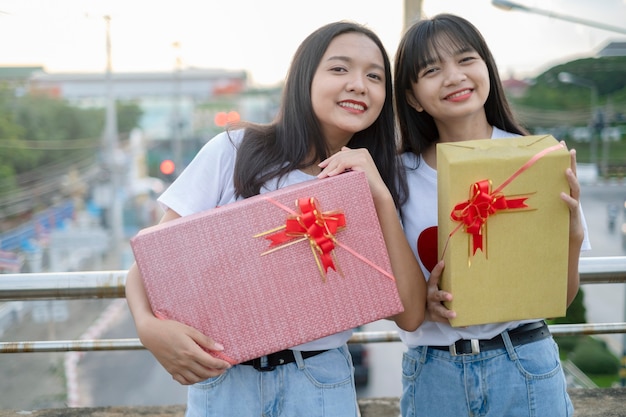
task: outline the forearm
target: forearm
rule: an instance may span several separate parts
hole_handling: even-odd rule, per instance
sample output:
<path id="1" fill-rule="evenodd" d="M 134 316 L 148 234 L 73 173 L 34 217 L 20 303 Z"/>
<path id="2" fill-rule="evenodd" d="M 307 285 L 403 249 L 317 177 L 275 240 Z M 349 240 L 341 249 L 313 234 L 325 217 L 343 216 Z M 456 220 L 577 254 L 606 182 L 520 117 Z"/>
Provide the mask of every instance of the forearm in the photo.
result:
<path id="1" fill-rule="evenodd" d="M 398 291 L 405 311 L 392 318 L 400 328 L 409 331 L 414 331 L 423 322 L 425 315 L 426 291 L 426 283 L 419 266 L 404 234 L 397 211 L 390 194 L 383 194 L 383 196 L 373 196 L 379 220 L 388 252 Z"/>
<path id="2" fill-rule="evenodd" d="M 570 239 L 569 247 L 568 266 L 568 275 L 567 298 L 567 305 L 569 306 L 573 301 L 579 289 L 580 280 L 579 273 L 579 262 L 582 239 L 578 240 L 579 239 L 574 240 Z"/>
<path id="3" fill-rule="evenodd" d="M 156 318 L 153 312 L 148 299 L 143 282 L 140 271 L 136 263 L 133 263 L 128 272 L 126 282 L 126 296 L 127 302 L 135 323 L 139 337 L 142 338 L 142 329 L 149 327 L 149 323 Z M 167 210 L 159 222 L 162 223 L 176 219 L 180 217 L 174 210 Z"/>
<path id="4" fill-rule="evenodd" d="M 133 264 L 129 269 L 126 281 L 126 299 L 138 333 L 141 339 L 142 329 L 147 327 L 149 321 L 155 318 L 148 299 L 145 290 L 141 277 L 140 272 L 136 264 Z"/>

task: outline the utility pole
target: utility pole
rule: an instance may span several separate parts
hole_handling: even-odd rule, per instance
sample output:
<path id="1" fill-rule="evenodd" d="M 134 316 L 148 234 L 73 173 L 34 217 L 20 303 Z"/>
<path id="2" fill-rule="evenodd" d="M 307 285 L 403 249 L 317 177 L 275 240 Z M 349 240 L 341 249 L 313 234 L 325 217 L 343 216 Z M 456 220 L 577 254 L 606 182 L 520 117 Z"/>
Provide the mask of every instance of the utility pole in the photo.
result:
<path id="1" fill-rule="evenodd" d="M 119 147 L 118 128 L 116 110 L 116 104 L 112 76 L 111 51 L 110 22 L 112 18 L 108 14 L 104 18 L 106 26 L 106 113 L 104 137 L 104 145 L 105 153 L 104 160 L 105 166 L 109 173 L 109 185 L 112 197 L 109 208 L 108 215 L 108 222 L 112 232 L 111 247 L 111 253 L 115 264 L 119 267 L 121 258 L 120 251 L 120 244 L 123 236 L 122 201 L 122 171 L 123 169 Z"/>
<path id="2" fill-rule="evenodd" d="M 176 62 L 174 76 L 174 95 L 172 124 L 173 130 L 172 146 L 173 154 L 173 159 L 175 166 L 174 176 L 178 176 L 182 168 L 182 129 L 181 104 L 181 71 L 182 63 L 180 55 L 180 43 L 175 41 L 172 45 L 176 52 Z"/>
<path id="3" fill-rule="evenodd" d="M 404 22 L 403 33 L 415 22 L 421 19 L 422 15 L 422 0 L 404 0 Z"/>

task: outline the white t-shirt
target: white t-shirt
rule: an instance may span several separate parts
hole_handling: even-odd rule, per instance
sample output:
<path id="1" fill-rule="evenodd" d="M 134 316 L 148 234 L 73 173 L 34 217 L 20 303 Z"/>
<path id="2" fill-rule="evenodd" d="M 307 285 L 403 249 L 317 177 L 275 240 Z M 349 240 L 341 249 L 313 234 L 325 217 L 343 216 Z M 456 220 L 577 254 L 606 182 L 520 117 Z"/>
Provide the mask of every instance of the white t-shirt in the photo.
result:
<path id="1" fill-rule="evenodd" d="M 427 280 L 431 272 L 425 267 L 423 260 L 420 255 L 427 259 L 437 256 L 436 228 L 438 223 L 437 204 L 437 172 L 414 154 L 405 152 L 402 156 L 406 170 L 409 189 L 409 196 L 402 208 L 404 231 L 425 276 Z M 399 329 L 400 338 L 408 347 L 425 346 L 442 346 L 449 345 L 460 339 L 490 339 L 505 330 L 514 328 L 524 323 L 537 320 L 526 320 L 522 321 L 506 322 L 470 326 L 462 328 L 455 328 L 446 323 L 426 321 L 414 332 L 407 332 Z M 493 127 L 492 139 L 498 139 L 519 136 Z M 582 250 L 591 250 L 584 215 L 582 219 L 585 232 Z M 434 233 L 435 239 L 421 239 L 419 252 L 417 245 L 418 238 L 427 229 Z"/>
<path id="2" fill-rule="evenodd" d="M 243 130 L 219 133 L 204 145 L 192 161 L 179 176 L 158 199 L 159 203 L 165 208 L 172 209 L 182 216 L 188 215 L 231 203 L 236 201 L 233 176 L 237 148 L 243 139 Z M 346 343 L 352 334 L 353 330 L 348 330 L 294 347 L 297 350 L 319 350 L 336 348 Z M 261 189 L 261 193 L 275 190 L 285 186 L 316 178 L 295 169 L 279 180 L 273 180 Z"/>

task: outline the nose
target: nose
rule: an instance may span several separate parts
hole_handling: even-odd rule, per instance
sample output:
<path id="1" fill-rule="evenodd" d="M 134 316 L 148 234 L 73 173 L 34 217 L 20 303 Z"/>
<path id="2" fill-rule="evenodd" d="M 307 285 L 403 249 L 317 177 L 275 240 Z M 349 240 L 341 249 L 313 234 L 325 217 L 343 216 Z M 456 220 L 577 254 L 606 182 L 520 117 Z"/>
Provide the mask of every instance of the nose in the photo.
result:
<path id="1" fill-rule="evenodd" d="M 467 77 L 462 68 L 452 65 L 454 66 L 448 66 L 445 71 L 445 81 L 446 85 L 455 85 L 467 79 Z"/>
<path id="2" fill-rule="evenodd" d="M 358 94 L 364 94 L 367 90 L 365 80 L 365 76 L 360 74 L 356 74 L 347 82 L 346 89 L 351 92 L 354 92 Z"/>

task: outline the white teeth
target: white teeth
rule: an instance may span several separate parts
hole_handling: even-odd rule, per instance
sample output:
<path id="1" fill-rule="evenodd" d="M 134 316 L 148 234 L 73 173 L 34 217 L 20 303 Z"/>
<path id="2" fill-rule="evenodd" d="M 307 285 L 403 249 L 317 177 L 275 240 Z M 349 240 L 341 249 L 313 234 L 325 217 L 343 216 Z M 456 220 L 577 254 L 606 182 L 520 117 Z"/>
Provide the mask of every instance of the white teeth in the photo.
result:
<path id="1" fill-rule="evenodd" d="M 365 107 L 362 105 L 357 104 L 353 103 L 346 102 L 342 102 L 338 104 L 343 107 L 345 107 L 352 108 L 357 110 L 361 110 L 361 111 L 365 110 Z"/>
<path id="2" fill-rule="evenodd" d="M 470 90 L 466 90 L 459 92 L 452 95 L 448 96 L 448 98 L 454 98 L 470 93 Z"/>

